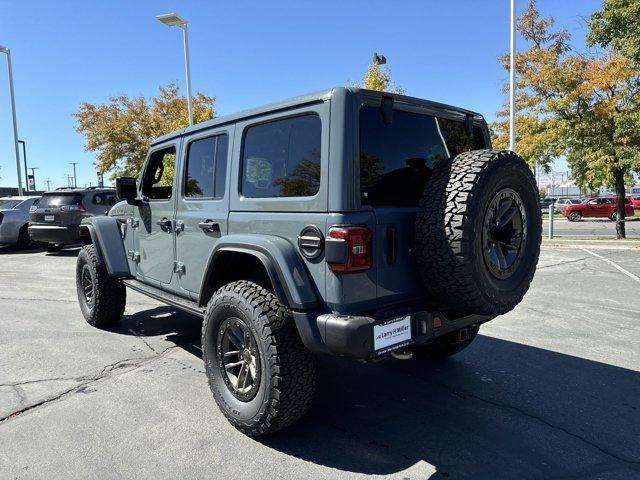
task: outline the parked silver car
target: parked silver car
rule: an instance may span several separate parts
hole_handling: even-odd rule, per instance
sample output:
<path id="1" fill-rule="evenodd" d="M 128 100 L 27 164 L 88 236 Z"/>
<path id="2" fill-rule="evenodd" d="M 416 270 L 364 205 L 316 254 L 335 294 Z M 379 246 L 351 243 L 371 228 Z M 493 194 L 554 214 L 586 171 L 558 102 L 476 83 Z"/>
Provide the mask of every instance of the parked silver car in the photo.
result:
<path id="1" fill-rule="evenodd" d="M 17 196 L 0 198 L 0 245 L 17 245 L 22 248 L 30 246 L 32 242 L 28 233 L 29 213 L 30 208 L 38 203 L 40 197 L 36 196 Z"/>

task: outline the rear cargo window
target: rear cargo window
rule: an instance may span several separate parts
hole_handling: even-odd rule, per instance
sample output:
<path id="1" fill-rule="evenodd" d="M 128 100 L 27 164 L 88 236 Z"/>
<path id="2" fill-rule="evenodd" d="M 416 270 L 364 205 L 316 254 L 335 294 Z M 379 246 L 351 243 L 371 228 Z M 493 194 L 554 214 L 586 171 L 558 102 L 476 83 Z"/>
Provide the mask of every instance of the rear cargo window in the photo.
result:
<path id="1" fill-rule="evenodd" d="M 76 205 L 80 204 L 82 200 L 82 196 L 79 194 L 71 194 L 58 193 L 54 194 L 45 194 L 41 199 L 38 206 L 42 208 L 62 206 Z"/>
<path id="2" fill-rule="evenodd" d="M 318 115 L 311 114 L 278 120 L 253 126 L 246 130 L 243 147 L 243 159 L 242 194 L 247 197 L 257 198 L 276 197 L 294 197 L 315 195 L 319 191 L 320 177 L 321 122 Z"/>
<path id="3" fill-rule="evenodd" d="M 362 204 L 377 205 L 417 205 L 422 194 L 426 181 L 435 162 L 466 150 L 486 147 L 482 130 L 478 127 L 471 140 L 466 136 L 462 122 L 394 109 L 393 120 L 390 124 L 385 124 L 379 107 L 363 107 L 360 112 L 360 187 Z"/>

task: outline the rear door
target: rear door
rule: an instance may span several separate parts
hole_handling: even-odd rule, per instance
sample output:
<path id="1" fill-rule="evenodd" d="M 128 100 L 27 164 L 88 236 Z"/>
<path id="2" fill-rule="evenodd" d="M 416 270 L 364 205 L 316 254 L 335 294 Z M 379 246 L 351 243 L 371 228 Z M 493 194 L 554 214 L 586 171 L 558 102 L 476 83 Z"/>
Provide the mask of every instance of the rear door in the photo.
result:
<path id="1" fill-rule="evenodd" d="M 234 126 L 216 129 L 185 139 L 182 146 L 181 179 L 177 197 L 176 218 L 176 253 L 178 280 L 181 289 L 193 297 L 197 297 L 206 265 L 206 260 L 220 236 L 226 234 L 228 226 L 228 196 L 226 191 L 227 167 L 231 150 L 230 142 L 233 138 Z"/>
<path id="2" fill-rule="evenodd" d="M 417 111 L 394 109 L 392 123 L 385 123 L 378 107 L 363 106 L 360 112 L 360 201 L 364 208 L 370 208 L 374 211 L 376 222 L 374 249 L 374 266 L 377 271 L 377 296 L 379 301 L 390 303 L 423 296 L 423 288 L 418 274 L 414 252 L 415 233 L 414 228 L 419 202 L 427 179 L 435 163 L 466 150 L 488 147 L 483 131 L 478 125 L 472 139 L 466 136 L 462 118 L 446 118 Z"/>
<path id="3" fill-rule="evenodd" d="M 137 266 L 138 274 L 144 277 L 145 281 L 162 285 L 170 283 L 173 274 L 175 257 L 174 232 L 175 198 L 176 184 L 175 180 L 176 160 L 179 142 L 168 142 L 156 147 L 151 150 L 144 167 L 139 185 L 140 195 L 145 201 L 141 206 L 135 207 L 134 214 L 134 224 L 137 224 L 135 238 L 139 260 Z"/>

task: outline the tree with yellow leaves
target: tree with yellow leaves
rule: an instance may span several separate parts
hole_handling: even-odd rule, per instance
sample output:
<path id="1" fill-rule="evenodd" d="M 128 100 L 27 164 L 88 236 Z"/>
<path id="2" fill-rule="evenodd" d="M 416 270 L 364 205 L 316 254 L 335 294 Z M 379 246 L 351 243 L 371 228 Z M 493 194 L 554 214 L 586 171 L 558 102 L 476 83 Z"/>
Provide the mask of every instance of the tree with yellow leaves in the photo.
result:
<path id="1" fill-rule="evenodd" d="M 372 63 L 368 67 L 363 79 L 362 84 L 363 88 L 372 90 L 403 94 L 404 90 L 398 86 L 391 80 L 391 76 L 389 68 L 383 65 L 384 63 L 378 60 L 383 58 L 385 63 L 386 61 L 383 56 L 379 56 L 378 54 L 374 54 Z"/>
<path id="2" fill-rule="evenodd" d="M 112 178 L 120 175 L 137 176 L 144 161 L 152 139 L 175 130 L 188 126 L 187 102 L 186 97 L 180 95 L 177 85 L 173 84 L 160 88 L 158 95 L 148 100 L 141 96 L 133 98 L 123 95 L 110 97 L 108 102 L 104 104 L 81 103 L 79 110 L 74 115 L 77 121 L 76 130 L 86 137 L 86 151 L 96 151 L 96 169 L 100 175 L 110 171 Z M 198 92 L 192 99 L 194 122 L 200 122 L 215 117 L 214 98 Z"/>
<path id="3" fill-rule="evenodd" d="M 529 48 L 516 54 L 516 70 L 517 150 L 532 163 L 548 164 L 553 158 L 562 155 L 566 156 L 574 178 L 580 186 L 611 185 L 615 187 L 617 198 L 616 232 L 618 238 L 625 238 L 624 217 L 625 179 L 630 177 L 632 171 L 640 171 L 640 73 L 625 56 L 610 50 L 587 55 L 576 52 L 570 47 L 567 30 L 553 30 L 554 20 L 540 17 L 534 0 L 530 0 L 526 10 L 518 21 L 518 29 Z M 500 120 L 493 125 L 497 146 L 503 144 L 508 133 L 506 112 L 502 111 Z"/>

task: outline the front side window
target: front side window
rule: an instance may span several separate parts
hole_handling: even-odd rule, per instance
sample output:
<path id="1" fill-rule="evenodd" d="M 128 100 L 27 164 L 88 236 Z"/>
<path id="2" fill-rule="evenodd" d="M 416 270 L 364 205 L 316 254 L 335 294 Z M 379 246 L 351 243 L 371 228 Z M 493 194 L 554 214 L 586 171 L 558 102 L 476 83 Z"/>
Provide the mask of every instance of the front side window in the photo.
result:
<path id="1" fill-rule="evenodd" d="M 142 181 L 142 195 L 153 200 L 165 200 L 171 198 L 173 185 L 175 166 L 176 150 L 174 146 L 153 152 L 149 158 Z"/>
<path id="2" fill-rule="evenodd" d="M 270 122 L 249 127 L 245 132 L 243 148 L 241 193 L 246 197 L 255 198 L 312 196 L 318 192 L 320 183 L 321 147 L 321 121 L 317 114 L 310 114 Z"/>
<path id="3" fill-rule="evenodd" d="M 223 198 L 225 190 L 228 136 L 225 134 L 193 141 L 189 145 L 187 155 L 187 166 L 184 189 L 185 196 L 189 198 Z"/>

